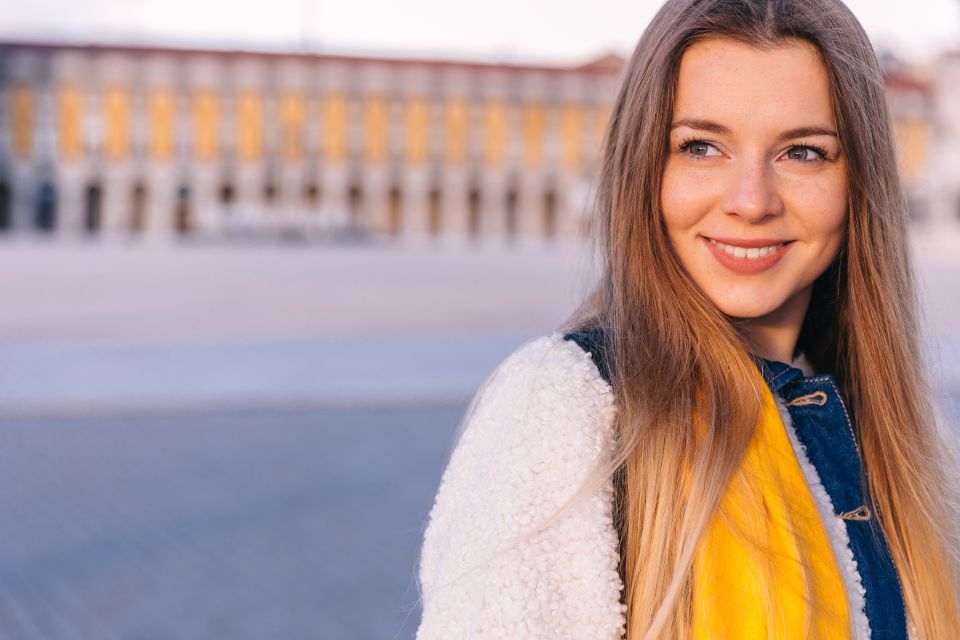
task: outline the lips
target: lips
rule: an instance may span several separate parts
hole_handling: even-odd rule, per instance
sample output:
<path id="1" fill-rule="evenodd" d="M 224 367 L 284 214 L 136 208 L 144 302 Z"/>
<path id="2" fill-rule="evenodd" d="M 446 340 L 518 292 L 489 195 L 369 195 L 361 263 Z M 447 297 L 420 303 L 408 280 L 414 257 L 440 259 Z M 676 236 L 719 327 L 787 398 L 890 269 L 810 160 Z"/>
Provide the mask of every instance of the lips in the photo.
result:
<path id="1" fill-rule="evenodd" d="M 753 239 L 719 238 L 709 238 L 701 236 L 702 241 L 718 262 L 727 269 L 739 274 L 749 274 L 758 273 L 771 268 L 780 261 L 792 245 L 794 241 L 773 238 Z"/>
<path id="2" fill-rule="evenodd" d="M 710 237 L 714 241 L 733 246 L 747 248 L 760 248 L 780 244 L 784 244 L 791 241 L 790 240 L 774 238 L 744 239 L 728 237 Z"/>

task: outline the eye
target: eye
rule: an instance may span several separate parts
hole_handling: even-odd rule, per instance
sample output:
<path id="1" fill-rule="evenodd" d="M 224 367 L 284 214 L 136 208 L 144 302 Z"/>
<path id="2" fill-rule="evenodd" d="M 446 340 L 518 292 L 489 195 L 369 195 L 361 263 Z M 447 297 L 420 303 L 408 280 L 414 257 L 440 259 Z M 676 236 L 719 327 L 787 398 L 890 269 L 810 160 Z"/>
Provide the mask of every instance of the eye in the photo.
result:
<path id="1" fill-rule="evenodd" d="M 697 158 L 711 157 L 721 155 L 718 149 L 712 144 L 706 141 L 699 139 L 685 139 L 677 148 L 677 152 Z"/>
<path id="2" fill-rule="evenodd" d="M 788 159 L 799 161 L 801 163 L 816 162 L 824 160 L 830 160 L 826 150 L 815 145 L 808 145 L 796 145 L 789 148 L 785 154 Z"/>

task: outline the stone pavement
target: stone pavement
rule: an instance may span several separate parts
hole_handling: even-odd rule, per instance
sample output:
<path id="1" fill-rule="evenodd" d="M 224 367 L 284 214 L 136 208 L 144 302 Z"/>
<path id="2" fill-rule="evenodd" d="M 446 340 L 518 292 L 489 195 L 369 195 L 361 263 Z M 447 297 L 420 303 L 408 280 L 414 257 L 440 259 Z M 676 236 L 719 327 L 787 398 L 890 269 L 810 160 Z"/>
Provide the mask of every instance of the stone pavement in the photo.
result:
<path id="1" fill-rule="evenodd" d="M 592 263 L 584 249 L 575 245 L 539 246 L 450 247 L 442 245 L 352 246 L 244 246 L 83 244 L 0 241 L 0 289 L 0 363 L 0 416 L 49 415 L 85 415 L 142 412 L 407 404 L 463 401 L 501 357 L 518 344 L 558 326 L 589 288 Z M 960 389 L 960 242 L 917 241 L 930 366 L 947 390 Z"/>
<path id="2" fill-rule="evenodd" d="M 358 247 L 323 246 L 50 244 L 8 241 L 0 244 L 0 272 L 14 276 L 0 279 L 0 363 L 0 415 L 83 415 L 138 411 L 212 410 L 259 406 L 264 408 L 462 401 L 510 348 L 560 323 L 584 291 L 583 252 L 574 246 L 465 248 L 440 246 Z"/>
<path id="3" fill-rule="evenodd" d="M 56 344 L 0 345 L 0 416 L 65 416 L 224 411 L 246 408 L 277 409 L 383 405 L 412 406 L 465 401 L 501 359 L 530 336 L 519 332 L 481 335 L 412 335 L 400 338 L 277 340 L 267 342 L 157 345 L 153 344 L 125 345 Z"/>
<path id="4" fill-rule="evenodd" d="M 275 639 L 370 640 L 410 640 L 419 622 L 415 568 L 423 527 L 457 423 L 465 406 L 272 412 L 112 418 L 1 420 L 0 430 L 0 511 L 5 515 L 0 534 L 0 638 L 19 640 L 254 640 Z"/>

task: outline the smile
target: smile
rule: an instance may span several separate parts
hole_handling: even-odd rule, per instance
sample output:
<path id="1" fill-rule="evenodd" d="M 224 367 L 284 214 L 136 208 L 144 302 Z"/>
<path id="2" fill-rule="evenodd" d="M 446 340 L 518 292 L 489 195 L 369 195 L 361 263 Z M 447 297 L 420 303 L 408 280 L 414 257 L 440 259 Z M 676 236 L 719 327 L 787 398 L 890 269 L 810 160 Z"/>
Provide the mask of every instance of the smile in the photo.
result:
<path id="1" fill-rule="evenodd" d="M 723 238 L 726 242 L 719 240 L 702 236 L 705 245 L 719 263 L 727 269 L 738 274 L 752 274 L 761 272 L 771 268 L 780 261 L 792 245 L 793 241 L 771 239 L 753 240 L 746 240 Z"/>
<path id="2" fill-rule="evenodd" d="M 778 250 L 783 247 L 786 243 L 780 243 L 768 246 L 757 248 L 747 248 L 719 242 L 713 239 L 709 241 L 729 255 L 739 258 L 753 259 L 766 256 Z"/>

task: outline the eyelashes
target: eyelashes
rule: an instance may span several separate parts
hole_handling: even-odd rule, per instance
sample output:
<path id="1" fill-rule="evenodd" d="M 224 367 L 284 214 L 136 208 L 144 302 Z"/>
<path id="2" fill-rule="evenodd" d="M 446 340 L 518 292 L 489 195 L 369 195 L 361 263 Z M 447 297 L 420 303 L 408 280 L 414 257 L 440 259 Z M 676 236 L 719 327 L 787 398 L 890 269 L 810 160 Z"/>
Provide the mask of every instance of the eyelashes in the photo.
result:
<path id="1" fill-rule="evenodd" d="M 676 150 L 679 153 L 685 153 L 690 156 L 696 158 L 706 157 L 702 155 L 690 153 L 690 148 L 694 145 L 702 145 L 716 148 L 714 146 L 714 145 L 705 140 L 694 137 L 688 137 L 683 139 L 681 143 Z"/>
<path id="2" fill-rule="evenodd" d="M 806 143 L 796 145 L 792 145 L 787 151 L 787 154 L 796 149 L 805 150 L 803 149 L 812 150 L 820 156 L 820 160 L 828 161 L 832 160 L 827 151 L 822 147 L 814 144 Z M 807 162 L 811 160 L 799 160 L 802 162 Z"/>
<path id="3" fill-rule="evenodd" d="M 811 143 L 800 143 L 789 146 L 784 153 L 785 155 L 798 150 L 802 151 L 807 150 L 814 152 L 818 157 L 813 159 L 791 158 L 799 163 L 813 163 L 821 161 L 832 161 L 833 159 L 829 154 L 826 149 L 821 146 Z M 691 158 L 698 160 L 713 156 L 691 153 L 690 150 L 694 145 L 702 145 L 716 149 L 717 145 L 707 140 L 696 137 L 685 137 L 674 151 L 679 154 L 683 154 Z"/>

